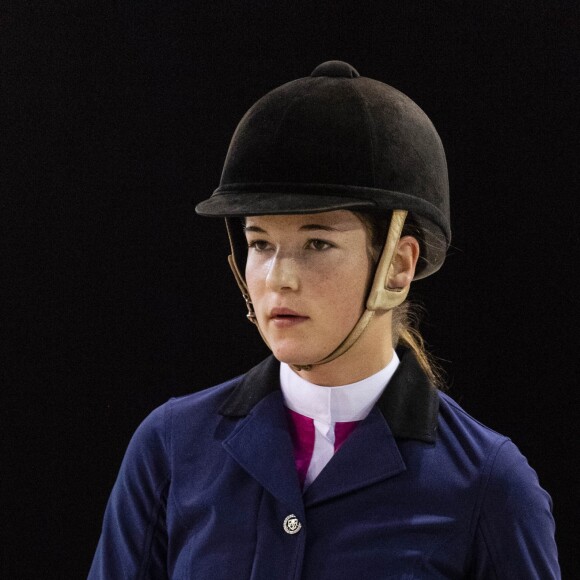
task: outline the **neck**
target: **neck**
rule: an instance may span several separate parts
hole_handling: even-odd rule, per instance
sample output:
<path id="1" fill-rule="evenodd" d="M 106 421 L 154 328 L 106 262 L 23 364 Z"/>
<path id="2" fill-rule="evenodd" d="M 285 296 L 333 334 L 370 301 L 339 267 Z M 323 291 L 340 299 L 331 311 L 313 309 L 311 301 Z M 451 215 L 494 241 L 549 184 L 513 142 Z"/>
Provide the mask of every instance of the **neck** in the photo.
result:
<path id="1" fill-rule="evenodd" d="M 314 384 L 322 386 L 339 386 L 354 383 L 373 375 L 387 366 L 392 359 L 394 350 L 392 344 L 392 311 L 376 313 L 373 318 L 359 339 L 353 344 L 351 348 L 335 359 L 327 363 L 312 366 L 309 370 L 299 370 L 295 372 L 304 379 Z"/>

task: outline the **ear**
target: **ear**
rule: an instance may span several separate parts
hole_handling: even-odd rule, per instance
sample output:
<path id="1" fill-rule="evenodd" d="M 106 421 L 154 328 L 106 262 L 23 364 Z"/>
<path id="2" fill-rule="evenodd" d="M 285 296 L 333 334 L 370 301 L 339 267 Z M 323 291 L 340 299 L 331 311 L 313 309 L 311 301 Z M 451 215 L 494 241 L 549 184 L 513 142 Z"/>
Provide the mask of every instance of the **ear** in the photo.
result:
<path id="1" fill-rule="evenodd" d="M 399 240 L 395 254 L 389 270 L 389 275 L 387 281 L 387 287 L 393 289 L 403 289 L 408 287 L 413 279 L 415 274 L 415 270 L 419 256 L 420 250 L 418 241 L 413 236 L 404 236 Z"/>

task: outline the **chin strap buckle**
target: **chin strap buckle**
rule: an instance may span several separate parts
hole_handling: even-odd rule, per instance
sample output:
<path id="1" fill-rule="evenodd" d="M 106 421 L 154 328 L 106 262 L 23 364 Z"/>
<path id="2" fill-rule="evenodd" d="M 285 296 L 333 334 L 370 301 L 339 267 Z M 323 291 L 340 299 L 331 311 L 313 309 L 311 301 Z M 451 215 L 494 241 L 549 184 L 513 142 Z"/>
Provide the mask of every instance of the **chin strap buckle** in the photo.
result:
<path id="1" fill-rule="evenodd" d="M 290 364 L 290 365 L 296 372 L 301 371 L 310 371 L 314 365 L 311 364 L 303 365 Z"/>
<path id="2" fill-rule="evenodd" d="M 249 294 L 245 293 L 242 293 L 243 297 L 245 301 L 248 311 L 246 315 L 247 319 L 253 324 L 257 324 L 257 318 L 255 314 L 254 308 L 250 298 Z"/>

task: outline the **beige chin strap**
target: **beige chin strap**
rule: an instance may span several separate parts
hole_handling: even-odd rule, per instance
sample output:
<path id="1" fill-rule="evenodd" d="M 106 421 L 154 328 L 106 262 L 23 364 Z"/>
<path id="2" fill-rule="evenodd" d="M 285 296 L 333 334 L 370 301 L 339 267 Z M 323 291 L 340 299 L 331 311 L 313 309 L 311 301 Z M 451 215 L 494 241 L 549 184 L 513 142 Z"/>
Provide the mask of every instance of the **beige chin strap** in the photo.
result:
<path id="1" fill-rule="evenodd" d="M 407 214 L 406 210 L 394 210 L 390 224 L 387 238 L 376 269 L 372 285 L 367 298 L 365 310 L 356 324 L 341 344 L 330 354 L 316 363 L 301 365 L 291 365 L 295 371 L 310 370 L 315 366 L 331 362 L 349 350 L 361 336 L 377 311 L 388 311 L 401 304 L 405 299 L 409 290 L 409 286 L 402 289 L 392 289 L 387 286 L 389 272 L 403 228 Z M 259 326 L 244 278 L 241 274 L 236 261 L 233 236 L 227 219 L 226 225 L 232 253 L 228 257 L 228 261 L 247 306 L 248 310 L 247 318 L 256 325 L 264 342 L 272 350 Z"/>

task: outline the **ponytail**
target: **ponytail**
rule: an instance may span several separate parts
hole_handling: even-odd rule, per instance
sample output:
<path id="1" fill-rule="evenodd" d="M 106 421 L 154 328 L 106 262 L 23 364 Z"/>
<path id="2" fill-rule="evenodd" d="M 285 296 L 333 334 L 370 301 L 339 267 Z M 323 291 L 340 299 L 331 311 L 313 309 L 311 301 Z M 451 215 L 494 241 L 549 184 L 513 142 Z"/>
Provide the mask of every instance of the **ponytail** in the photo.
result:
<path id="1" fill-rule="evenodd" d="M 402 346 L 412 351 L 419 364 L 433 385 L 438 389 L 445 390 L 446 386 L 444 380 L 443 371 L 432 355 L 427 350 L 425 346 L 425 342 L 418 328 L 423 309 L 418 305 L 407 301 L 392 310 L 392 327 L 393 347 Z"/>

